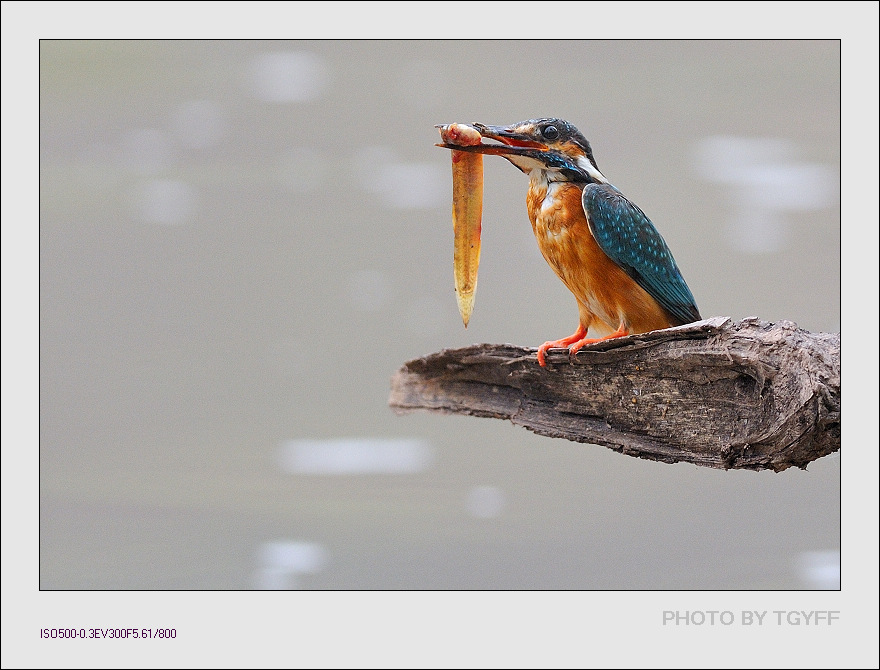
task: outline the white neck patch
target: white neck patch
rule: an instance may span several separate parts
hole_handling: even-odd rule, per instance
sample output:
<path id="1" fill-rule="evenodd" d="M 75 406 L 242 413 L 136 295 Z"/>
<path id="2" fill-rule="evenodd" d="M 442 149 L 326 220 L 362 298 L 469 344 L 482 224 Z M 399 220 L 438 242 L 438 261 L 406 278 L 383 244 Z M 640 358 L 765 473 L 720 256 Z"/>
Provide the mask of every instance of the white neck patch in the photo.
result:
<path id="1" fill-rule="evenodd" d="M 577 165 L 593 179 L 598 182 L 603 183 L 608 183 L 608 180 L 604 176 L 586 157 L 578 156 L 577 159 Z"/>

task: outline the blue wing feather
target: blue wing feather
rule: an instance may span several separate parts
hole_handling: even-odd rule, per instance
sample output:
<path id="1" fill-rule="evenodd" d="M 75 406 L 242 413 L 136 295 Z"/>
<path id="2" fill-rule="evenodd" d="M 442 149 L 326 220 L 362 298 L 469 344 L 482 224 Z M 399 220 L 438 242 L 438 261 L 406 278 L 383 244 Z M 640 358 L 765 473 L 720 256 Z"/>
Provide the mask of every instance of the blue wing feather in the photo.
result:
<path id="1" fill-rule="evenodd" d="M 610 184 L 594 184 L 587 184 L 583 191 L 582 202 L 592 234 L 600 247 L 605 253 L 672 316 L 683 324 L 701 319 L 692 294 L 680 272 L 668 247 L 647 216 Z"/>

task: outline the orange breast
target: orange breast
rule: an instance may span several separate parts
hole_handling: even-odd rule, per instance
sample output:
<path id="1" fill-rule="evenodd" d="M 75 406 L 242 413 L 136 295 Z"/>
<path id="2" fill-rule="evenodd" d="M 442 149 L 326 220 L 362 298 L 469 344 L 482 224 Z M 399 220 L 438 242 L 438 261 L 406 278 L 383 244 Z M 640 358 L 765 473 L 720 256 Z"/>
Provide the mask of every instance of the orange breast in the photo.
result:
<path id="1" fill-rule="evenodd" d="M 601 336 L 615 331 L 622 322 L 629 333 L 642 333 L 675 325 L 674 321 L 656 301 L 605 254 L 592 236 L 581 202 L 582 189 L 572 182 L 555 182 L 547 186 L 530 184 L 527 200 L 528 212 L 539 248 L 547 262 L 574 295 L 578 304 L 581 325 Z"/>

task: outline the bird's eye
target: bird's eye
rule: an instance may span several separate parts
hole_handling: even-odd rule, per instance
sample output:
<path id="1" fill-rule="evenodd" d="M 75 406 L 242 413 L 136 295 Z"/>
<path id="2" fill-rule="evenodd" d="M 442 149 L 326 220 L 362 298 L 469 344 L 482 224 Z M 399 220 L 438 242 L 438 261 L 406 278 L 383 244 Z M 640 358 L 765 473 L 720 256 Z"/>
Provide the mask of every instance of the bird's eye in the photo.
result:
<path id="1" fill-rule="evenodd" d="M 558 139 L 559 135 L 559 131 L 556 126 L 552 125 L 547 125 L 542 130 L 542 134 L 545 139 L 552 140 Z"/>

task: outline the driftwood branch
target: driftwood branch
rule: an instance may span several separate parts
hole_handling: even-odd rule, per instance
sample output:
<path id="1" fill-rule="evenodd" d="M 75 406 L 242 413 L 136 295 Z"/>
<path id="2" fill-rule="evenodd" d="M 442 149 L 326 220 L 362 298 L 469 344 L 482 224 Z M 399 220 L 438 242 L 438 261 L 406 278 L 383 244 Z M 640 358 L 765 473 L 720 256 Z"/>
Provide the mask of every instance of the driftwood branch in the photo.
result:
<path id="1" fill-rule="evenodd" d="M 790 322 L 769 323 L 753 318 L 737 322 L 719 317 L 684 326 L 592 344 L 570 359 L 566 350 L 550 350 L 545 369 L 537 364 L 534 348 L 487 344 L 439 352 L 407 362 L 393 377 L 389 404 L 399 413 L 420 410 L 506 419 L 542 435 L 602 445 L 625 454 L 670 463 L 682 461 L 709 467 L 780 471 L 792 466 L 804 468 L 810 462 L 840 449 L 840 334 L 806 332 Z"/>

